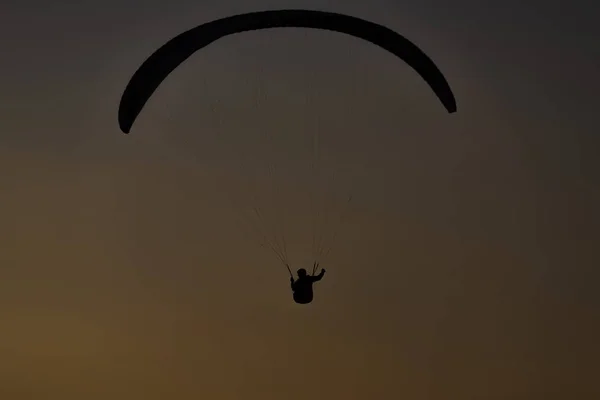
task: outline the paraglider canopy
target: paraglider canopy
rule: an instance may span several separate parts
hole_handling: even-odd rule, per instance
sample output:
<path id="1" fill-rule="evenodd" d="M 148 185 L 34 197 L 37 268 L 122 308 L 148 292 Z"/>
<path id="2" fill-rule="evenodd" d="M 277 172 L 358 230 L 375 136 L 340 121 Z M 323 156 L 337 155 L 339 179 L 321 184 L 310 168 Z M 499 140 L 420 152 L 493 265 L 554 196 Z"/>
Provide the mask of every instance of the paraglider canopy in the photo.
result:
<path id="1" fill-rule="evenodd" d="M 450 114 L 457 111 L 455 98 L 449 85 L 441 72 L 429 57 L 413 43 L 399 34 L 384 26 L 355 17 L 336 13 L 310 10 L 270 10 L 236 15 L 220 19 L 200 25 L 177 36 L 161 47 L 147 59 L 135 73 L 128 84 L 121 99 L 118 118 L 121 130 L 125 133 L 129 133 L 133 124 L 148 100 L 165 78 L 196 51 L 225 36 L 246 31 L 288 27 L 321 29 L 343 33 L 368 41 L 399 57 L 415 70 L 428 84 Z"/>

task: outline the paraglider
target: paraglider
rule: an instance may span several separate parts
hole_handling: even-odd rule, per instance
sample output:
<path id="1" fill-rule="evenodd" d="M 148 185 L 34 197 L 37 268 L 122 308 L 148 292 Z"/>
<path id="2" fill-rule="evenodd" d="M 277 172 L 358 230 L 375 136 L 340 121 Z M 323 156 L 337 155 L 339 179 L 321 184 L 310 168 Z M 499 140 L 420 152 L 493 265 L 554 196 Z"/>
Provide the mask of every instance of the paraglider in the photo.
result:
<path id="1" fill-rule="evenodd" d="M 294 301 L 299 304 L 307 304 L 312 302 L 313 298 L 313 283 L 320 281 L 323 277 L 325 273 L 325 269 L 321 269 L 321 271 L 318 275 L 314 275 L 319 266 L 319 265 L 316 261 L 313 265 L 313 273 L 308 276 L 306 269 L 300 268 L 297 272 L 299 278 L 295 281 L 292 275 L 290 278 L 291 286 Z"/>
<path id="2" fill-rule="evenodd" d="M 127 84 L 119 105 L 118 120 L 121 131 L 128 134 L 139 115 L 152 95 L 165 79 L 180 65 L 197 51 L 226 36 L 249 31 L 278 28 L 308 28 L 326 30 L 346 34 L 369 42 L 391 53 L 409 65 L 426 82 L 449 114 L 456 112 L 457 108 L 455 97 L 446 79 L 432 60 L 418 47 L 403 36 L 384 26 L 355 17 L 331 12 L 308 10 L 269 10 L 236 15 L 205 23 L 180 34 L 169 41 L 153 53 L 138 69 Z M 287 258 L 272 242 L 269 246 L 287 268 L 289 272 L 294 301 L 300 304 L 307 304 L 313 301 L 313 283 L 322 279 L 325 273 L 323 268 L 318 276 L 314 274 L 319 265 L 317 260 L 313 265 L 313 272 L 310 276 L 304 269 L 297 270 L 299 279 L 295 280 L 287 262 Z M 255 209 L 256 214 L 261 214 Z"/>

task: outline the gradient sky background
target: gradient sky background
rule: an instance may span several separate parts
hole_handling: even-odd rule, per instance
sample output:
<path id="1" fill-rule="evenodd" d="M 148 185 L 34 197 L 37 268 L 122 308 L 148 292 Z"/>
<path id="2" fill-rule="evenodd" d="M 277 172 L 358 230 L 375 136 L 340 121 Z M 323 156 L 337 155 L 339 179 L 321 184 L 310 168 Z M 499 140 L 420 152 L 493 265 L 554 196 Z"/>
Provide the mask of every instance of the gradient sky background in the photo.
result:
<path id="1" fill-rule="evenodd" d="M 327 399 L 591 399 L 600 397 L 600 299 L 599 282 L 600 172 L 598 128 L 600 51 L 600 3 L 580 0 L 535 2 L 455 0 L 393 1 L 107 1 L 49 2 L 9 1 L 0 8 L 1 73 L 0 142 L 0 399 Z M 289 219 L 300 216 L 297 232 L 307 209 L 300 163 L 309 154 L 308 137 L 318 129 L 322 136 L 323 159 L 343 168 L 340 183 L 353 179 L 354 202 L 311 306 L 298 308 L 291 300 L 285 268 L 239 233 L 228 195 L 244 200 L 243 185 L 262 161 L 281 155 L 279 171 L 290 176 L 279 199 Z M 286 30 L 252 33 L 223 39 L 185 63 L 154 95 L 128 137 L 117 129 L 117 103 L 130 76 L 152 51 L 175 35 L 198 24 L 235 13 L 275 8 L 313 8 L 347 13 L 388 25 L 422 47 L 442 69 L 457 96 L 459 112 L 449 116 L 423 81 L 402 62 L 370 44 L 334 33 Z M 244 148 L 259 160 L 243 166 L 234 156 Z M 298 246 L 293 267 L 311 261 Z M 278 135 L 277 148 L 269 151 L 264 133 Z"/>

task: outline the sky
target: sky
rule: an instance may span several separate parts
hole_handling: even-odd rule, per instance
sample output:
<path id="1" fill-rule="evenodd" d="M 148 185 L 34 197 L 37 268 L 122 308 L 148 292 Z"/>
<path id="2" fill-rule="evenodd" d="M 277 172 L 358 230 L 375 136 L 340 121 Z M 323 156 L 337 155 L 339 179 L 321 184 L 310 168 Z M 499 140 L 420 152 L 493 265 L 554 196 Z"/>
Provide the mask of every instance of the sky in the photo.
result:
<path id="1" fill-rule="evenodd" d="M 598 119 L 600 80 L 600 3 L 579 0 L 535 2 L 455 0 L 391 1 L 160 1 L 46 2 L 21 0 L 1 5 L 0 126 L 0 398 L 25 399 L 316 399 L 591 399 L 600 397 L 600 299 L 599 282 L 600 175 Z M 408 66 L 375 46 L 337 33 L 293 30 L 248 33 L 222 39 L 195 55 L 168 78 L 150 100 L 128 136 L 119 132 L 117 106 L 128 79 L 149 54 L 176 34 L 207 21 L 237 13 L 276 8 L 308 8 L 349 14 L 389 26 L 421 47 L 442 70 L 457 97 L 458 113 L 448 115 L 425 83 Z M 315 302 L 303 307 L 292 302 L 286 268 L 242 229 L 243 211 L 256 206 L 284 226 L 292 269 L 311 266 L 311 189 L 344 215 L 336 226 L 328 226 L 332 251 L 321 263 L 328 273 L 315 287 Z M 319 137 L 319 167 L 313 175 L 311 142 Z M 263 167 L 273 164 L 274 185 Z"/>

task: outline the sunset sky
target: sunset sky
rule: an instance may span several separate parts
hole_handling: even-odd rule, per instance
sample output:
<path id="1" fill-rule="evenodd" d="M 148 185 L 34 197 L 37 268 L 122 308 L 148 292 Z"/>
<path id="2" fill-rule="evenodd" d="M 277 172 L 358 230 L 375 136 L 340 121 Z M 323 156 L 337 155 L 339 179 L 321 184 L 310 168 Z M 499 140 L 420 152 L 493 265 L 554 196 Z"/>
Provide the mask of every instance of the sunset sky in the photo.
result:
<path id="1" fill-rule="evenodd" d="M 600 175 L 599 140 L 600 2 L 578 0 L 541 2 L 453 0 L 393 1 L 389 0 L 269 1 L 247 0 L 52 2 L 13 0 L 0 7 L 0 100 L 0 399 L 149 400 L 168 399 L 253 400 L 310 399 L 511 400 L 600 399 L 600 254 Z M 177 34 L 205 22 L 238 13 L 279 8 L 308 8 L 349 14 L 391 27 L 423 49 L 442 70 L 457 97 L 458 113 L 448 114 L 423 80 L 402 61 L 368 42 L 331 32 L 285 29 L 247 33 L 224 38 L 194 55 L 163 83 L 148 103 L 128 136 L 119 131 L 117 112 L 121 94 L 132 74 L 155 49 Z M 333 211 L 344 211 L 330 255 L 321 262 L 328 273 L 315 287 L 315 302 L 303 307 L 292 302 L 287 269 L 242 230 L 242 211 L 256 206 L 285 227 L 292 269 L 312 265 L 310 184 L 318 184 L 322 204 L 332 194 Z M 311 144 L 319 136 L 320 170 L 313 176 Z M 272 190 L 264 166 L 273 163 L 277 190 Z M 321 181 L 335 173 L 333 184 Z"/>

